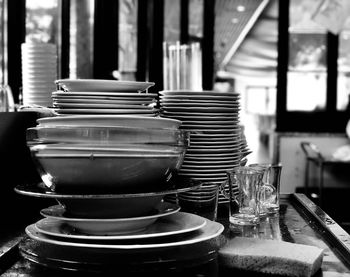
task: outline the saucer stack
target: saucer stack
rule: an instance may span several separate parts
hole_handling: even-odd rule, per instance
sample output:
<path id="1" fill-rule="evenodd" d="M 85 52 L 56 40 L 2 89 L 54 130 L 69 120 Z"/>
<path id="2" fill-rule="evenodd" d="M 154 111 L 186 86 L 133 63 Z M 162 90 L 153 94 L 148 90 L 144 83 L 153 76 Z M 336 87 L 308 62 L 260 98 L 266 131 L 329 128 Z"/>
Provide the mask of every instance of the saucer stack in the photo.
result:
<path id="1" fill-rule="evenodd" d="M 38 106 L 50 107 L 52 106 L 51 93 L 55 88 L 54 82 L 57 78 L 57 52 L 56 45 L 48 43 L 37 43 L 31 42 L 21 44 L 22 58 L 22 79 L 23 101 L 23 105 L 27 106 L 40 105 Z"/>
<path id="2" fill-rule="evenodd" d="M 161 116 L 181 120 L 182 122 L 181 128 L 190 132 L 190 145 L 187 150 L 184 161 L 178 175 L 194 178 L 198 180 L 212 184 L 220 185 L 224 184 L 227 178 L 226 172 L 240 165 L 243 156 L 242 149 L 245 149 L 245 143 L 242 144 L 242 132 L 239 122 L 240 98 L 238 93 L 231 92 L 227 93 L 212 91 L 188 91 L 184 90 L 174 91 L 166 90 L 168 91 L 160 91 L 160 108 Z M 219 202 L 227 202 L 226 198 L 220 193 Z M 225 189 L 228 190 L 227 184 Z"/>
<path id="3" fill-rule="evenodd" d="M 55 81 L 59 90 L 52 92 L 52 99 L 55 112 L 60 115 L 71 115 L 94 114 L 96 115 L 103 114 L 149 116 L 158 116 L 158 111 L 156 108 L 156 98 L 157 94 L 147 93 L 147 89 L 155 84 L 151 82 L 124 81 L 110 80 L 86 79 L 63 79 Z"/>

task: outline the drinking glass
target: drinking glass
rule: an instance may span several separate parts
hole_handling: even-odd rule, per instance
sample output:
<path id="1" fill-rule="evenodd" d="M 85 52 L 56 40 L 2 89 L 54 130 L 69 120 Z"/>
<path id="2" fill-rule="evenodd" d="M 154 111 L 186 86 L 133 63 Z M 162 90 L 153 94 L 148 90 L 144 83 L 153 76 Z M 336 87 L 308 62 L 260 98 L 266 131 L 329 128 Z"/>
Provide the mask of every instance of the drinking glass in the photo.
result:
<path id="1" fill-rule="evenodd" d="M 263 173 L 262 184 L 260 187 L 259 195 L 260 199 L 260 215 L 273 214 L 278 213 L 279 209 L 280 189 L 280 179 L 282 168 L 282 164 L 256 163 L 258 164 L 251 164 L 248 166 L 257 170 L 261 170 Z"/>
<path id="2" fill-rule="evenodd" d="M 244 166 L 239 166 L 231 171 L 227 172 L 228 177 L 229 189 L 229 221 L 234 225 L 254 225 L 258 224 L 260 219 L 259 202 L 259 193 L 261 182 L 263 176 L 263 172 L 250 167 Z M 233 188 L 237 186 L 238 188 L 238 193 L 233 192 Z"/>

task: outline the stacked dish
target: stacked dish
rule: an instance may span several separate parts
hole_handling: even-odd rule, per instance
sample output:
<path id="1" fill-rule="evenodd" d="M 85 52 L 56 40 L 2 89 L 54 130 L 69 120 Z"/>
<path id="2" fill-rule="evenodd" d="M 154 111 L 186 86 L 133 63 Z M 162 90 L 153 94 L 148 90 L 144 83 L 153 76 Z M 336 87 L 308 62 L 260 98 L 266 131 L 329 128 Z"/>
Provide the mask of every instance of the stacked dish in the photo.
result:
<path id="1" fill-rule="evenodd" d="M 122 81 L 110 80 L 84 79 L 74 80 L 76 79 L 62 79 L 55 81 L 59 90 L 52 92 L 52 99 L 55 112 L 60 115 L 79 114 L 111 114 L 128 115 L 155 116 L 159 113 L 156 107 L 156 98 L 157 94 L 147 93 L 147 89 L 155 84 L 151 82 Z"/>
<path id="2" fill-rule="evenodd" d="M 22 55 L 22 73 L 23 105 L 37 105 L 47 107 L 52 107 L 51 93 L 55 88 L 54 82 L 57 77 L 57 51 L 56 44 L 27 42 L 28 43 L 22 43 L 21 47 Z"/>
<path id="3" fill-rule="evenodd" d="M 181 129 L 191 132 L 191 143 L 186 153 L 184 161 L 180 170 L 179 175 L 194 178 L 206 182 L 219 185 L 226 181 L 226 172 L 239 165 L 244 156 L 242 152 L 241 129 L 239 125 L 239 113 L 240 107 L 239 98 L 239 94 L 233 92 L 225 93 L 213 91 L 188 91 L 184 90 L 174 91 L 166 90 L 168 91 L 160 91 L 160 112 L 163 117 L 177 119 L 182 121 Z M 227 202 L 226 198 L 220 193 L 219 202 Z"/>
<path id="4" fill-rule="evenodd" d="M 176 193 L 181 193 L 201 187 L 201 182 L 176 175 L 182 164 L 189 141 L 188 131 L 178 129 L 182 125 L 179 120 L 156 117 L 108 115 L 77 115 L 42 118 L 37 120 L 38 125 L 27 130 L 27 142 L 44 183 L 32 186 L 20 186 L 15 189 L 20 194 L 31 196 L 56 199 L 59 205 L 51 206 L 40 211 L 44 218 L 25 228 L 30 240 L 22 244 L 22 255 L 34 262 L 72 269 L 79 264 L 85 269 L 86 265 L 96 266 L 94 258 L 97 254 L 102 269 L 107 255 L 124 257 L 131 256 L 129 263 L 137 258 L 148 259 L 147 253 L 150 249 L 158 253 L 157 257 L 153 256 L 154 262 L 164 255 L 169 255 L 165 248 L 180 248 L 207 241 L 218 236 L 224 228 L 221 224 L 209 221 L 199 216 L 179 211 L 180 207 L 176 204 L 165 202 L 163 197 Z M 179 238 L 178 234 L 187 234 L 183 238 Z M 212 250 L 202 254 L 208 255 Z"/>

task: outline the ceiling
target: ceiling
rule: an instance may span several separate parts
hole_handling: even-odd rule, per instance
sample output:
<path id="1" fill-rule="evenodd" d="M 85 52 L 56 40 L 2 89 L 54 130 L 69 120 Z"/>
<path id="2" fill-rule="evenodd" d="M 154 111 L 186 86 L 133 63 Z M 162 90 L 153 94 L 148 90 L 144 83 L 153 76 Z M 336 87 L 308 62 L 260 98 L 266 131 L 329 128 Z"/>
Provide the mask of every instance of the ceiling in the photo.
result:
<path id="1" fill-rule="evenodd" d="M 278 0 L 216 0 L 215 42 L 214 48 L 217 73 L 218 77 L 227 77 L 251 79 L 276 79 L 277 55 L 278 19 Z"/>

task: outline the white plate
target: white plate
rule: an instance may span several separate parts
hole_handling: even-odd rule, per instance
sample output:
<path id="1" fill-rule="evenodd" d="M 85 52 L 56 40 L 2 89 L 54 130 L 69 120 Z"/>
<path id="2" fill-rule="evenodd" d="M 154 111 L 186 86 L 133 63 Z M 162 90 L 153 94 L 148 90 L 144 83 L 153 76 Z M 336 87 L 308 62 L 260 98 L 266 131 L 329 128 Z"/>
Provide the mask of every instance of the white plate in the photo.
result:
<path id="1" fill-rule="evenodd" d="M 152 114 L 156 112 L 154 109 L 154 111 L 145 109 L 55 109 L 53 110 L 59 114 L 120 114 L 124 115 L 135 114 Z"/>
<path id="2" fill-rule="evenodd" d="M 161 102 L 161 107 L 166 110 L 171 108 L 180 107 L 221 107 L 234 108 L 238 108 L 240 104 L 231 102 L 232 103 L 213 103 L 209 101 L 205 102 L 192 103 L 188 103 L 184 101 L 183 102 L 175 103 L 165 102 Z"/>
<path id="3" fill-rule="evenodd" d="M 47 236 L 43 234 L 36 228 L 34 224 L 27 226 L 25 230 L 27 235 L 31 238 L 37 241 L 45 242 L 51 244 L 62 246 L 79 247 L 90 249 L 98 249 L 129 250 L 152 249 L 162 248 L 177 247 L 194 244 L 200 242 L 206 241 L 210 239 L 215 238 L 221 234 L 224 230 L 224 226 L 217 222 L 206 220 L 206 224 L 201 228 L 185 237 L 174 237 L 174 239 L 162 242 L 156 243 L 151 243 L 146 241 L 133 244 L 128 243 L 122 244 L 116 244 L 112 243 L 108 244 L 90 243 L 81 243 L 77 242 L 54 239 Z"/>
<path id="4" fill-rule="evenodd" d="M 52 97 L 54 103 L 61 104 L 113 104 L 134 105 L 141 105 L 145 104 L 147 105 L 151 103 L 155 103 L 154 99 L 142 100 L 137 99 L 125 100 L 119 100 L 118 98 L 108 99 L 98 99 L 100 98 L 95 99 L 77 98 L 79 99 L 72 98 L 74 99 L 68 98 L 62 98 Z"/>
<path id="5" fill-rule="evenodd" d="M 151 110 L 154 108 L 153 107 L 146 105 L 137 105 L 108 103 L 60 103 L 54 102 L 56 108 L 64 109 L 68 108 L 69 109 L 75 108 L 73 109 L 134 109 Z"/>
<path id="6" fill-rule="evenodd" d="M 136 239 L 142 239 L 160 237 L 182 234 L 194 231 L 200 229 L 206 224 L 206 220 L 204 218 L 194 214 L 182 212 L 178 212 L 173 214 L 162 217 L 144 229 L 138 232 L 128 234 L 112 235 L 103 235 L 101 236 L 81 234 L 75 229 L 59 220 L 48 218 L 43 219 L 37 222 L 35 225 L 40 232 L 47 235 L 71 239 L 94 240 L 113 240 Z"/>
<path id="7" fill-rule="evenodd" d="M 52 206 L 41 210 L 40 213 L 45 217 L 55 219 L 67 224 L 78 231 L 85 234 L 98 235 L 107 235 L 128 234 L 141 231 L 153 223 L 159 218 L 178 212 L 181 208 L 179 206 L 165 202 L 161 202 L 149 215 L 145 216 L 126 218 L 81 218 L 71 217 L 65 213 L 65 209 L 63 206 L 59 205 Z"/>
<path id="8" fill-rule="evenodd" d="M 174 119 L 157 117 L 149 118 L 151 117 L 135 116 L 109 115 L 78 115 L 74 116 L 67 116 L 44 118 L 38 119 L 37 122 L 40 126 L 47 127 L 54 127 L 58 125 L 71 126 L 116 126 L 120 127 L 124 126 L 127 127 L 154 128 L 178 129 L 182 122 L 178 120 Z"/>
<path id="9" fill-rule="evenodd" d="M 218 113 L 216 112 L 225 113 L 234 113 L 239 111 L 239 108 L 237 107 L 217 107 L 209 105 L 205 106 L 200 106 L 182 107 L 176 106 L 172 107 L 168 107 L 164 108 L 165 111 L 174 112 L 191 112 L 197 113 L 195 112 L 210 113 Z"/>
<path id="10" fill-rule="evenodd" d="M 156 84 L 152 82 L 121 81 L 113 80 L 89 79 L 60 79 L 55 82 L 64 89 L 70 91 L 104 91 L 108 92 L 109 91 L 113 92 L 120 91 L 143 91 Z"/>
<path id="11" fill-rule="evenodd" d="M 60 99 L 67 101 L 67 100 L 72 101 L 85 101 L 89 100 L 92 101 L 96 100 L 115 101 L 154 101 L 155 97 L 150 94 L 141 93 L 135 94 L 138 96 L 116 96 L 113 92 L 114 96 L 94 95 L 72 95 L 72 93 L 68 92 L 64 92 L 64 94 L 62 95 L 57 95 L 57 93 L 53 91 L 51 95 L 54 100 L 62 100 Z"/>
<path id="12" fill-rule="evenodd" d="M 213 117 L 221 117 L 219 118 L 226 117 L 230 117 L 233 119 L 234 119 L 238 118 L 239 114 L 238 111 L 230 112 L 202 112 L 204 111 L 198 112 L 192 112 L 187 110 L 186 112 L 179 112 L 181 111 L 176 112 L 172 111 L 173 112 L 161 110 L 161 113 L 164 114 L 164 117 L 177 117 L 184 116 L 201 117 L 206 120 L 210 120 Z"/>
<path id="13" fill-rule="evenodd" d="M 188 97 L 186 96 L 194 97 L 196 96 L 200 98 L 202 97 L 211 96 L 215 96 L 220 97 L 224 96 L 233 97 L 239 97 L 240 95 L 239 93 L 231 92 L 224 92 L 205 90 L 201 91 L 183 90 L 164 90 L 158 92 L 162 95 L 171 96 L 179 96 Z"/>
<path id="14" fill-rule="evenodd" d="M 55 91 L 51 93 L 53 97 L 78 97 L 82 98 L 89 97 L 113 97 L 113 99 L 125 98 L 125 97 L 134 99 L 141 98 L 153 98 L 157 97 L 157 94 L 151 93 L 139 92 L 140 93 L 132 92 L 114 92 L 94 91 L 82 91 L 78 92 L 72 91 L 68 92 L 60 91 Z"/>

